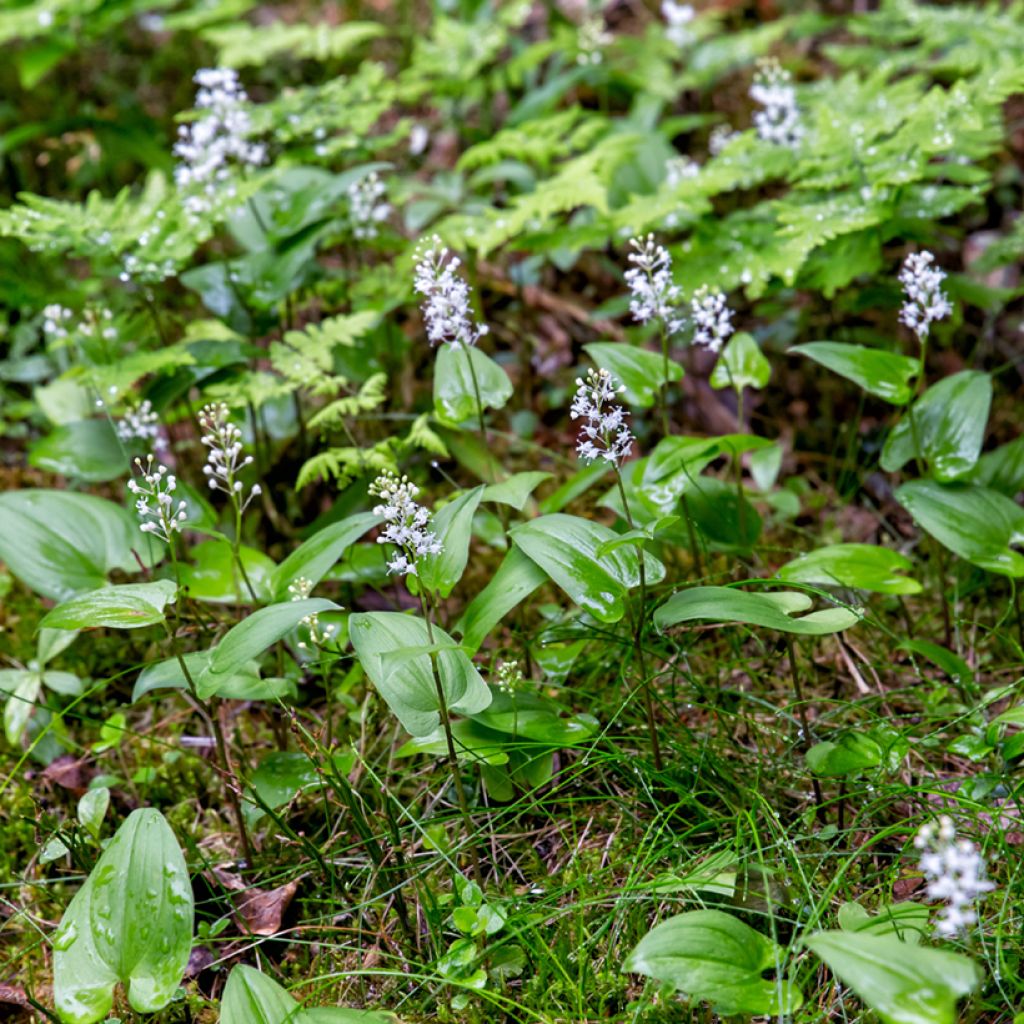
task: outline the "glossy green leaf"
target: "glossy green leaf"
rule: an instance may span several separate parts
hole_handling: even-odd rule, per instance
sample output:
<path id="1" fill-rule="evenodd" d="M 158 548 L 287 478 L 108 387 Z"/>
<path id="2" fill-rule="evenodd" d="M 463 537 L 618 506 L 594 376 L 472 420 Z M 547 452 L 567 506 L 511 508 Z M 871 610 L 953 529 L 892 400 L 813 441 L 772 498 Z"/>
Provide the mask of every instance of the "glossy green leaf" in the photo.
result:
<path id="1" fill-rule="evenodd" d="M 843 777 L 876 767 L 882 763 L 883 753 L 878 743 L 869 736 L 862 733 L 848 732 L 835 741 L 827 741 L 816 744 L 807 751 L 806 758 L 808 766 L 816 775 L 823 777 Z"/>
<path id="2" fill-rule="evenodd" d="M 324 784 L 323 766 L 319 766 L 303 752 L 274 751 L 262 757 L 259 764 L 249 777 L 250 794 L 246 798 L 245 815 L 250 825 L 256 824 L 264 815 L 263 805 L 275 809 L 287 803 L 304 790 L 318 788 Z M 335 766 L 341 775 L 349 774 L 355 762 L 355 753 L 351 750 L 334 754 Z M 253 793 L 259 797 L 259 804 L 253 798 Z"/>
<path id="3" fill-rule="evenodd" d="M 447 425 L 472 427 L 476 425 L 478 410 L 470 364 L 475 372 L 481 402 L 484 408 L 501 409 L 513 394 L 512 382 L 502 368 L 483 352 L 474 347 L 446 345 L 441 346 L 434 366 L 434 409 L 438 420 Z"/>
<path id="4" fill-rule="evenodd" d="M 626 389 L 622 396 L 627 404 L 644 408 L 652 407 L 666 382 L 665 363 L 663 355 L 622 342 L 593 342 L 584 345 L 584 350 L 597 366 L 608 370 Z M 668 362 L 667 382 L 679 381 L 684 375 L 684 368 L 670 358 Z"/>
<path id="5" fill-rule="evenodd" d="M 118 438 L 109 419 L 90 419 L 62 425 L 30 446 L 29 461 L 32 465 L 56 474 L 91 483 L 105 482 L 125 475 L 129 470 L 129 459 L 123 444 Z"/>
<path id="6" fill-rule="evenodd" d="M 910 408 L 887 438 L 880 460 L 883 469 L 893 473 L 918 457 L 922 458 L 935 478 L 941 481 L 950 481 L 962 476 L 974 468 L 980 456 L 992 398 L 992 380 L 987 373 L 968 370 L 946 377 L 928 389 Z"/>
<path id="7" fill-rule="evenodd" d="M 763 528 L 763 521 L 757 510 L 745 496 L 738 494 L 735 486 L 713 476 L 702 476 L 692 490 L 687 493 L 687 508 L 692 521 L 714 549 L 730 552 L 739 552 L 751 550 L 760 536 Z"/>
<path id="8" fill-rule="evenodd" d="M 323 1007 L 304 1009 L 283 987 L 261 972 L 247 965 L 239 964 L 232 969 L 225 986 L 221 1005 L 220 1024 L 387 1024 L 394 1019 L 392 1014 L 336 1007 Z"/>
<path id="9" fill-rule="evenodd" d="M 212 603 L 233 603 L 250 604 L 252 600 L 247 586 L 237 568 L 230 543 L 224 540 L 208 540 L 195 545 L 191 550 L 192 564 L 183 564 L 180 568 L 181 583 L 190 597 Z M 255 592 L 257 601 L 268 601 L 272 597 L 270 583 L 276 567 L 270 558 L 258 550 L 242 545 L 240 549 L 240 556 L 247 577 Z"/>
<path id="10" fill-rule="evenodd" d="M 434 515 L 431 528 L 442 545 L 441 553 L 422 557 L 418 563 L 418 582 L 427 590 L 446 598 L 461 578 L 467 564 L 473 525 L 473 517 L 481 501 L 485 488 L 481 485 L 460 495 L 442 508 Z"/>
<path id="11" fill-rule="evenodd" d="M 543 482 L 552 477 L 552 473 L 540 471 L 527 471 L 514 474 L 507 479 L 495 484 L 487 486 L 484 491 L 482 500 L 509 505 L 519 511 L 523 509 L 533 491 Z"/>
<path id="12" fill-rule="evenodd" d="M 40 625 L 49 628 L 74 630 L 94 628 L 140 628 L 164 621 L 166 605 L 175 599 L 176 585 L 170 580 L 160 580 L 149 583 L 132 584 L 104 587 L 64 602 L 53 609 L 42 619 Z"/>
<path id="13" fill-rule="evenodd" d="M 932 481 L 921 480 L 906 483 L 895 491 L 896 500 L 910 513 L 917 525 L 951 551 L 963 559 L 991 572 L 1014 577 L 1024 576 L 1024 555 L 1013 549 L 1024 544 L 1024 510 L 1011 499 L 995 491 L 978 486 L 961 484 L 943 485 Z"/>
<path id="14" fill-rule="evenodd" d="M 610 623 L 618 621 L 625 613 L 627 592 L 640 584 L 639 559 L 635 549 L 618 550 L 601 557 L 596 554 L 601 545 L 616 538 L 614 531 L 590 520 L 562 514 L 553 514 L 534 519 L 513 528 L 509 533 L 517 547 L 542 569 L 573 601 L 600 621 Z M 665 575 L 664 565 L 645 551 L 643 557 L 647 584 L 658 583 Z"/>
<path id="15" fill-rule="evenodd" d="M 929 935 L 931 930 L 930 925 L 931 907 L 908 901 L 883 906 L 874 914 L 870 914 L 857 903 L 848 902 L 841 905 L 837 915 L 841 930 L 849 932 L 864 932 L 876 935 L 894 935 L 903 941 L 916 944 Z"/>
<path id="16" fill-rule="evenodd" d="M 741 390 L 747 387 L 763 389 L 771 378 L 771 365 L 761 350 L 757 342 L 748 332 L 737 332 L 727 343 L 721 353 L 710 378 L 711 387 L 718 389 L 731 388 L 735 390 Z"/>
<path id="17" fill-rule="evenodd" d="M 138 520 L 118 505 L 93 496 L 60 491 L 22 490 L 0 494 L 0 558 L 14 575 L 39 594 L 58 601 L 102 587 L 113 569 L 136 574 L 140 562 L 149 567 L 163 555 L 164 545 L 139 531 Z"/>
<path id="18" fill-rule="evenodd" d="M 52 941 L 54 952 L 54 999 L 57 1012 L 67 1024 L 91 1024 L 102 1019 L 112 1008 L 114 987 L 119 982 L 127 988 L 129 1005 L 139 1013 L 155 1013 L 168 1004 L 176 993 L 190 958 L 193 924 L 193 899 L 187 867 L 173 832 L 158 810 L 147 808 L 134 811 L 117 830 L 85 883 L 71 901 Z"/>
<path id="19" fill-rule="evenodd" d="M 974 671 L 963 658 L 939 644 L 920 638 L 912 638 L 900 643 L 899 649 L 909 651 L 919 655 L 938 667 L 958 686 L 973 684 L 975 677 Z"/>
<path id="20" fill-rule="evenodd" d="M 0 673 L 0 692 L 6 694 L 3 717 L 4 731 L 8 743 L 14 746 L 19 745 L 40 695 L 42 686 L 42 679 L 39 673 L 35 671 L 14 669 L 2 669 Z"/>
<path id="21" fill-rule="evenodd" d="M 676 593 L 654 612 L 654 621 L 661 630 L 688 621 L 709 621 L 757 626 L 789 633 L 814 636 L 840 632 L 860 622 L 857 613 L 843 607 L 830 607 L 796 617 L 798 613 L 807 611 L 813 604 L 809 595 L 797 592 L 748 592 L 726 587 L 710 586 L 693 588 Z"/>
<path id="22" fill-rule="evenodd" d="M 340 609 L 335 603 L 324 599 L 309 599 L 275 604 L 254 612 L 229 630 L 210 654 L 209 662 L 195 680 L 199 696 L 204 699 L 218 692 L 229 677 L 237 675 L 248 663 L 253 661 L 297 626 L 305 616 Z"/>
<path id="23" fill-rule="evenodd" d="M 1024 488 L 1024 436 L 1021 436 L 981 456 L 967 478 L 971 481 L 1002 493 L 1012 498 Z"/>
<path id="24" fill-rule="evenodd" d="M 547 574 L 517 547 L 512 547 L 484 589 L 477 594 L 466 608 L 457 627 L 463 637 L 464 646 L 475 653 L 493 627 L 507 614 L 547 580 Z"/>
<path id="25" fill-rule="evenodd" d="M 804 943 L 887 1024 L 956 1024 L 956 1002 L 976 989 L 981 980 L 980 971 L 973 961 L 962 955 L 903 942 L 894 935 L 877 935 L 866 932 L 824 931 L 811 936 Z"/>
<path id="26" fill-rule="evenodd" d="M 352 614 L 349 625 L 352 645 L 364 670 L 405 729 L 414 736 L 428 735 L 440 725 L 439 708 L 429 649 L 427 623 L 420 618 L 393 612 Z M 434 644 L 444 648 L 436 651 L 436 667 L 449 711 L 456 714 L 472 714 L 485 708 L 491 701 L 490 691 L 468 657 L 442 629 L 433 627 Z"/>
<path id="27" fill-rule="evenodd" d="M 256 662 L 249 662 L 230 672 L 220 674 L 213 682 L 217 688 L 210 694 L 226 699 L 249 700 L 269 700 L 295 695 L 295 685 L 292 680 L 271 678 L 263 679 L 259 677 L 259 668 Z M 138 676 L 131 699 L 135 702 L 148 692 L 164 688 L 187 689 L 187 683 L 180 664 L 175 657 L 148 665 Z M 183 660 L 194 682 L 198 680 L 208 668 L 212 655 L 212 651 L 186 653 Z"/>
<path id="28" fill-rule="evenodd" d="M 876 545 L 850 543 L 825 546 L 797 558 L 778 569 L 777 576 L 785 581 L 825 586 L 839 586 L 857 588 L 885 594 L 918 594 L 922 588 L 918 582 L 900 574 L 908 571 L 912 565 L 910 559 L 896 551 Z"/>
<path id="29" fill-rule="evenodd" d="M 271 588 L 277 601 L 289 600 L 288 586 L 301 576 L 308 579 L 314 586 L 321 581 L 351 546 L 374 526 L 382 522 L 382 518 L 369 511 L 351 516 L 320 529 L 291 553 L 274 571 L 271 578 Z"/>
<path id="30" fill-rule="evenodd" d="M 720 1015 L 794 1013 L 804 1001 L 800 990 L 789 981 L 764 978 L 764 973 L 779 967 L 784 951 L 768 938 L 729 914 L 715 910 L 697 910 L 675 916 L 654 927 L 630 953 L 623 966 L 624 971 L 642 974 L 672 986 L 694 1000 L 709 1001 Z"/>
<path id="31" fill-rule="evenodd" d="M 81 823 L 94 838 L 98 838 L 102 824 L 110 803 L 110 789 L 104 786 L 88 790 L 79 800 L 77 807 L 76 815 Z"/>
<path id="32" fill-rule="evenodd" d="M 787 351 L 801 354 L 860 386 L 863 390 L 891 404 L 904 405 L 912 398 L 911 383 L 918 374 L 919 362 L 906 356 L 857 345 L 823 341 L 794 346 Z"/>

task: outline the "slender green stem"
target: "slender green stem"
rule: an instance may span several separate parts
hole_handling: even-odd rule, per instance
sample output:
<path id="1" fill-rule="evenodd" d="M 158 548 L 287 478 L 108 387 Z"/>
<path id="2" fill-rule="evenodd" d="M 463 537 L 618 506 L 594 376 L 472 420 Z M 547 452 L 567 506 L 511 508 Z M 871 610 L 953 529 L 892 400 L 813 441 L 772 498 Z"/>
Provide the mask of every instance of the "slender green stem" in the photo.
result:
<path id="1" fill-rule="evenodd" d="M 634 647 L 641 676 L 647 722 L 650 738 L 655 769 L 661 771 L 663 767 L 651 682 L 646 669 L 646 662 L 643 646 L 643 631 L 646 618 L 647 598 L 644 552 L 642 545 L 637 545 L 638 566 L 640 585 L 640 609 L 634 620 Z M 631 530 L 635 529 L 619 466 L 615 465 L 615 471 L 617 484 L 627 522 Z"/>
<path id="2" fill-rule="evenodd" d="M 669 371 L 669 338 L 664 322 L 661 323 L 660 336 L 663 360 L 663 379 L 660 397 L 663 435 L 667 437 L 671 434 L 668 409 Z"/>
<path id="3" fill-rule="evenodd" d="M 479 432 L 481 441 L 486 447 L 486 430 L 481 395 L 477 376 L 469 346 L 463 346 L 468 364 L 475 397 Z"/>
<path id="4" fill-rule="evenodd" d="M 805 752 L 810 746 L 810 731 L 795 652 L 795 647 L 791 635 L 787 634 L 786 639 L 788 657 L 792 682 L 797 704 L 798 715 L 801 725 L 800 749 Z M 819 819 L 823 812 L 823 797 L 820 785 L 817 778 L 812 775 L 812 785 L 815 799 L 816 811 Z"/>
<path id="5" fill-rule="evenodd" d="M 681 497 L 682 508 L 687 528 L 689 544 L 695 573 L 698 578 L 703 578 L 703 570 L 698 539 L 685 492 Z"/>
<path id="6" fill-rule="evenodd" d="M 431 670 L 437 698 L 439 714 L 446 742 L 448 762 L 453 784 L 455 789 L 468 840 L 474 879 L 482 887 L 483 881 L 480 863 L 473 836 L 473 825 L 468 803 L 462 780 L 455 748 L 447 702 L 436 661 L 436 652 L 432 650 L 430 656 Z M 422 588 L 420 594 L 421 605 L 427 628 L 428 641 L 433 648 L 435 642 L 431 609 Z"/>

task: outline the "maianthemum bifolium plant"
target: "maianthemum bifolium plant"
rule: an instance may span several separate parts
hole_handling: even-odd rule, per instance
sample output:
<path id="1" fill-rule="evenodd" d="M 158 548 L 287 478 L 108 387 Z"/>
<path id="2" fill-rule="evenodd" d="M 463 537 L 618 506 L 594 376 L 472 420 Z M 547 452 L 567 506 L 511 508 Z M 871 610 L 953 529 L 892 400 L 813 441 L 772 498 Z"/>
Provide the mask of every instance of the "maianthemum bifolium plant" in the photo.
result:
<path id="1" fill-rule="evenodd" d="M 255 4 L 248 0 L 19 0 L 1 10 L 0 201 L 0 691 L 3 700 L 0 1000 L 55 1022 L 645 1021 L 756 1019 L 940 1024 L 1024 1019 L 1020 813 L 1024 441 L 1020 438 L 1024 7 L 1018 4 L 491 3 Z"/>

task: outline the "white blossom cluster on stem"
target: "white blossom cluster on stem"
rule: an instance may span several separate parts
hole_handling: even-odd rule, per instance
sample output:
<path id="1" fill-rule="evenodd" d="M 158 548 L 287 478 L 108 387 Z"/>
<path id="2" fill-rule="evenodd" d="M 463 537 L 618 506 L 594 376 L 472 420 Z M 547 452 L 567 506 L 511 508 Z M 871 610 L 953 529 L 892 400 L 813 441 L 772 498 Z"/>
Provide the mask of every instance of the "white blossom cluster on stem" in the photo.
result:
<path id="1" fill-rule="evenodd" d="M 253 463 L 253 456 L 243 454 L 240 429 L 230 421 L 228 406 L 224 403 L 211 403 L 203 408 L 198 417 L 200 425 L 205 432 L 201 440 L 208 449 L 207 460 L 203 470 L 210 488 L 227 494 L 240 513 L 244 511 L 253 499 L 262 493 L 260 485 L 255 483 L 246 495 L 244 483 L 237 477 L 240 470 Z"/>
<path id="2" fill-rule="evenodd" d="M 753 119 L 758 138 L 777 145 L 796 148 L 805 134 L 791 76 L 775 59 L 766 59 L 759 62 L 758 69 L 750 89 L 750 97 L 763 108 L 753 114 Z"/>
<path id="3" fill-rule="evenodd" d="M 42 312 L 43 320 L 42 324 L 43 332 L 47 340 L 65 340 L 69 334 L 68 326 L 73 321 L 74 315 L 72 310 L 59 304 L 54 303 L 46 305 Z"/>
<path id="4" fill-rule="evenodd" d="M 369 489 L 370 495 L 381 500 L 374 508 L 374 514 L 384 517 L 385 525 L 377 539 L 379 544 L 393 544 L 398 550 L 387 563 L 389 573 L 404 575 L 417 575 L 417 562 L 420 557 L 441 554 L 442 545 L 430 528 L 431 513 L 416 501 L 419 491 L 418 487 L 405 476 L 399 477 L 395 474 L 385 471 L 378 476 Z"/>
<path id="5" fill-rule="evenodd" d="M 158 415 L 154 409 L 150 400 L 146 399 L 135 408 L 127 410 L 121 418 L 116 422 L 116 431 L 120 440 L 126 443 L 136 440 L 150 441 L 155 449 L 159 450 L 165 447 L 165 443 L 159 434 L 160 424 Z"/>
<path id="6" fill-rule="evenodd" d="M 179 128 L 179 137 L 174 147 L 174 154 L 180 161 L 175 170 L 175 181 L 185 193 L 185 207 L 194 216 L 210 211 L 221 194 L 231 199 L 236 192 L 230 182 L 232 165 L 247 167 L 260 166 L 266 159 L 265 147 L 250 140 L 253 125 L 247 108 L 248 98 L 235 70 L 224 68 L 206 68 L 196 72 L 194 82 L 199 85 L 194 108 L 204 115 Z"/>
<path id="7" fill-rule="evenodd" d="M 603 60 L 603 51 L 615 38 L 606 30 L 603 10 L 586 13 L 578 27 L 577 46 L 577 63 L 584 66 L 601 64 Z"/>
<path id="8" fill-rule="evenodd" d="M 185 501 L 174 502 L 173 494 L 177 486 L 176 478 L 163 464 L 156 464 L 153 456 L 149 455 L 144 463 L 141 458 L 135 458 L 135 465 L 141 476 L 141 483 L 133 478 L 128 481 L 127 488 L 136 497 L 135 508 L 141 520 L 140 530 L 145 533 L 152 534 L 170 544 L 172 534 L 181 531 L 187 518 L 187 506 Z"/>
<path id="9" fill-rule="evenodd" d="M 308 630 L 309 642 L 299 640 L 298 645 L 300 650 L 307 651 L 310 646 L 318 648 L 327 643 L 335 634 L 337 627 L 332 625 L 321 628 L 318 613 L 312 613 L 300 619 L 300 624 L 306 626 Z M 288 587 L 291 602 L 300 601 L 310 598 L 313 587 L 312 581 L 305 577 L 298 577 Z"/>
<path id="10" fill-rule="evenodd" d="M 351 185 L 347 191 L 349 210 L 349 220 L 354 238 L 361 240 L 376 238 L 379 232 L 378 225 L 387 219 L 391 212 L 390 204 L 382 200 L 386 193 L 386 187 L 376 172 L 372 172 L 365 177 Z"/>
<path id="11" fill-rule="evenodd" d="M 495 675 L 495 686 L 498 691 L 506 695 L 510 696 L 520 689 L 524 681 L 524 676 L 517 661 L 501 662 L 497 667 Z"/>
<path id="12" fill-rule="evenodd" d="M 945 903 L 936 922 L 936 930 L 942 937 L 954 937 L 977 922 L 976 901 L 986 893 L 994 889 L 994 885 L 986 879 L 984 859 L 975 844 L 967 840 L 957 840 L 954 824 L 948 816 L 942 816 L 937 824 L 931 823 L 924 825 L 915 837 L 914 845 L 921 852 L 919 866 L 927 882 L 927 897 Z"/>
<path id="13" fill-rule="evenodd" d="M 486 325 L 473 322 L 474 312 L 471 304 L 469 286 L 460 274 L 461 261 L 444 246 L 437 235 L 428 238 L 426 247 L 417 251 L 414 284 L 414 291 L 426 299 L 421 306 L 428 338 L 432 346 L 442 344 L 472 346 L 489 331 Z"/>
<path id="14" fill-rule="evenodd" d="M 683 181 L 692 179 L 698 176 L 701 168 L 697 162 L 685 156 L 677 156 L 669 159 L 666 163 L 666 181 L 670 188 L 675 188 Z"/>
<path id="15" fill-rule="evenodd" d="M 570 415 L 573 420 L 582 420 L 577 443 L 577 454 L 587 462 L 602 459 L 617 466 L 631 453 L 634 437 L 625 421 L 628 413 L 616 399 L 625 390 L 605 368 L 588 371 L 587 379 L 577 378 L 577 391 L 571 406 Z"/>
<path id="16" fill-rule="evenodd" d="M 695 17 L 695 9 L 689 4 L 679 3 L 674 0 L 663 0 L 661 7 L 661 13 L 666 23 L 665 36 L 675 45 L 681 48 L 690 44 L 695 39 L 689 26 Z"/>
<path id="17" fill-rule="evenodd" d="M 728 124 L 718 124 L 710 131 L 708 146 L 709 152 L 712 156 L 716 156 L 723 152 L 730 143 L 737 137 L 738 133 Z"/>
<path id="18" fill-rule="evenodd" d="M 629 242 L 633 249 L 628 258 L 633 265 L 623 276 L 631 292 L 630 309 L 634 319 L 639 323 L 658 322 L 669 336 L 679 331 L 686 323 L 676 304 L 681 296 L 681 289 L 673 282 L 671 257 L 665 247 L 656 243 L 653 233 L 642 239 L 634 238 Z"/>
<path id="19" fill-rule="evenodd" d="M 931 252 L 924 251 L 907 255 L 899 274 L 899 281 L 906 297 L 899 316 L 900 321 L 914 332 L 921 342 L 928 336 L 932 323 L 951 315 L 952 307 L 941 286 L 947 274 L 935 264 L 935 257 Z"/>
<path id="20" fill-rule="evenodd" d="M 703 286 L 694 295 L 691 301 L 691 311 L 694 330 L 693 343 L 708 348 L 712 353 L 718 353 L 725 342 L 734 331 L 731 320 L 733 313 L 727 304 L 725 295 L 720 291 Z"/>

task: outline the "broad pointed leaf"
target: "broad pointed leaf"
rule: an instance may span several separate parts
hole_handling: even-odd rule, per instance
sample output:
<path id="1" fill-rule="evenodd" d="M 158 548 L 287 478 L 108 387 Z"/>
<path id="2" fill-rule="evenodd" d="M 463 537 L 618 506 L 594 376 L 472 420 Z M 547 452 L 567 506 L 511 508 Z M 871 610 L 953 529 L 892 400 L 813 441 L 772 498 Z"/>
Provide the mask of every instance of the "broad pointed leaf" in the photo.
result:
<path id="1" fill-rule="evenodd" d="M 906 356 L 864 346 L 824 341 L 817 341 L 791 347 L 788 352 L 802 354 L 858 385 L 867 392 L 892 404 L 905 405 L 912 396 L 911 383 L 918 373 L 919 365 L 917 361 Z"/>
<path id="2" fill-rule="evenodd" d="M 418 571 L 419 581 L 426 590 L 447 598 L 461 577 L 467 564 L 474 516 L 482 498 L 485 488 L 481 485 L 460 495 L 435 514 L 431 527 L 442 547 L 440 554 L 427 556 L 419 560 Z"/>
<path id="3" fill-rule="evenodd" d="M 103 1018 L 112 1008 L 114 987 L 119 982 L 127 988 L 129 1005 L 139 1013 L 156 1013 L 170 1002 L 179 987 L 190 956 L 193 925 L 193 898 L 186 865 L 174 834 L 158 810 L 147 808 L 134 811 L 116 832 L 86 882 L 72 900 L 53 939 L 54 957 L 54 998 L 57 1011 L 66 1024 L 90 1024 Z"/>
<path id="4" fill-rule="evenodd" d="M 711 387 L 718 389 L 730 388 L 741 390 L 747 387 L 762 389 L 767 385 L 771 375 L 771 365 L 756 341 L 749 333 L 739 332 L 732 337 L 726 345 L 715 366 L 710 379 Z"/>
<path id="5" fill-rule="evenodd" d="M 484 408 L 501 409 L 513 393 L 512 383 L 505 371 L 486 354 L 474 347 L 443 345 L 438 353 L 434 370 L 434 402 L 435 414 L 442 423 L 453 426 L 476 424 L 478 409 L 470 363 L 475 373 L 481 401 Z"/>
<path id="6" fill-rule="evenodd" d="M 66 601 L 50 611 L 39 624 L 48 628 L 75 630 L 104 627 L 130 629 L 148 626 L 164 621 L 164 608 L 175 599 L 176 585 L 167 579 L 149 583 L 120 585 L 105 587 Z"/>
<path id="7" fill-rule="evenodd" d="M 684 375 L 683 367 L 671 359 L 667 363 L 667 377 L 664 357 L 660 354 L 619 342 L 594 342 L 584 345 L 584 349 L 596 365 L 608 370 L 626 389 L 623 396 L 627 404 L 647 408 L 651 407 L 666 383 L 680 380 Z"/>
<path id="8" fill-rule="evenodd" d="M 780 579 L 792 582 L 830 586 L 852 587 L 885 594 L 906 594 L 919 593 L 922 588 L 918 582 L 901 574 L 909 570 L 913 564 L 906 556 L 890 549 L 875 545 L 850 543 L 825 546 L 801 556 L 781 567 L 777 574 Z"/>
<path id="9" fill-rule="evenodd" d="M 493 627 L 509 612 L 547 580 L 547 574 L 517 547 L 512 547 L 487 585 L 470 603 L 465 610 L 457 628 L 462 633 L 465 646 L 475 652 Z"/>

